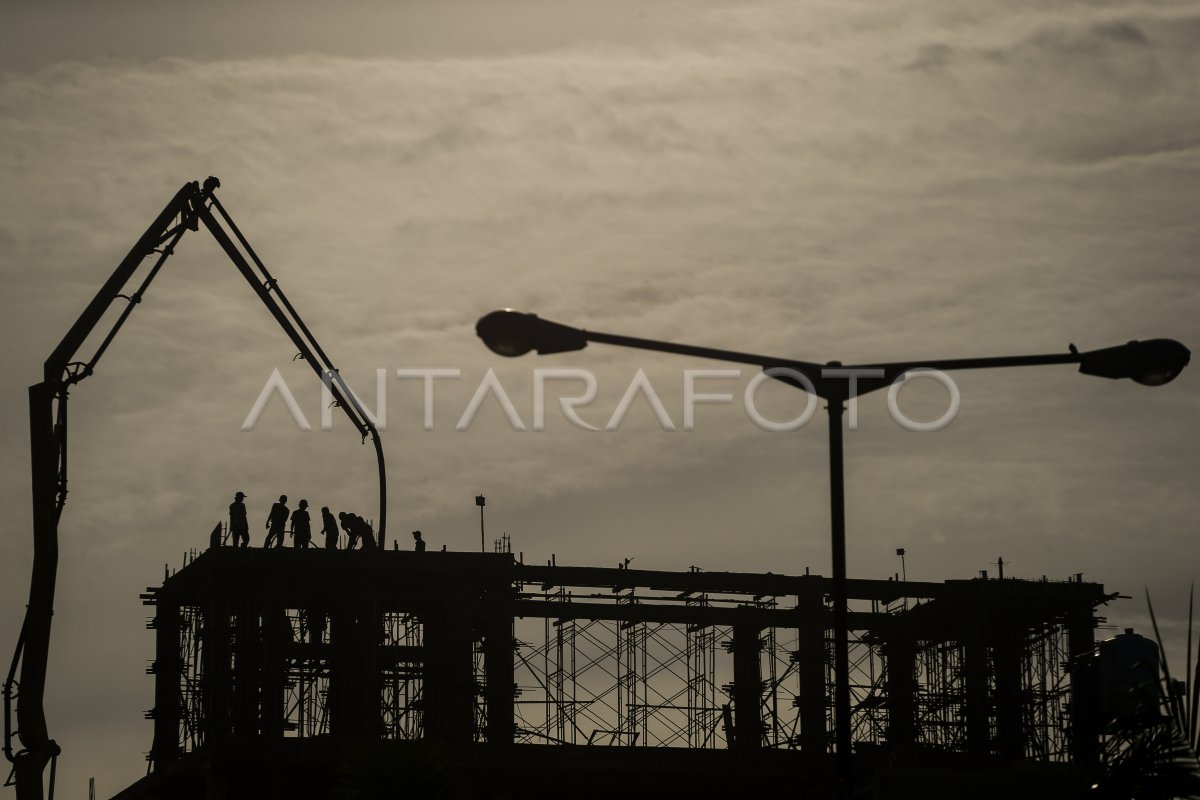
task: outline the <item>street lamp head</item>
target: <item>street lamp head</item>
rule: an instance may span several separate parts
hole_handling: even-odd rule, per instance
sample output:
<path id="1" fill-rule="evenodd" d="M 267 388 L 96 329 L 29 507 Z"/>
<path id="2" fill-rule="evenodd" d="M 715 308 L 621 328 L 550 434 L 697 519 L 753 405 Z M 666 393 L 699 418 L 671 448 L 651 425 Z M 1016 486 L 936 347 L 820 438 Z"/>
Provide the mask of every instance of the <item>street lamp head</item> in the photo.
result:
<path id="1" fill-rule="evenodd" d="M 1168 383 L 1178 376 L 1190 360 L 1190 351 L 1179 342 L 1168 339 L 1156 339 L 1144 341 L 1131 341 L 1124 345 L 1081 353 L 1080 373 L 1115 379 L 1127 378 L 1146 386 L 1159 386 Z"/>
<path id="2" fill-rule="evenodd" d="M 514 357 L 526 354 L 532 350 L 541 355 L 579 350 L 586 347 L 587 341 L 583 331 L 539 318 L 533 314 L 504 309 L 491 312 L 477 321 L 476 332 L 490 350 L 501 356 Z"/>

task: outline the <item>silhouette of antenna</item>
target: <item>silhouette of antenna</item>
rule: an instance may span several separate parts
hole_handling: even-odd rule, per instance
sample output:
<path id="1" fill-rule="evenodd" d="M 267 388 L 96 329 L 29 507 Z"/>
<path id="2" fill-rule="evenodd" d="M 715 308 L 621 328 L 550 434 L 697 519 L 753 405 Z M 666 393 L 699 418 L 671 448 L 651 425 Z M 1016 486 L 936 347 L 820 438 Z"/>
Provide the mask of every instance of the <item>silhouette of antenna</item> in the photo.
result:
<path id="1" fill-rule="evenodd" d="M 900 558 L 901 564 L 901 579 L 907 584 L 906 567 L 905 559 L 906 553 L 906 548 L 896 548 L 896 555 Z M 908 605 L 907 600 L 907 596 L 902 597 L 902 606 L 907 612 Z"/>

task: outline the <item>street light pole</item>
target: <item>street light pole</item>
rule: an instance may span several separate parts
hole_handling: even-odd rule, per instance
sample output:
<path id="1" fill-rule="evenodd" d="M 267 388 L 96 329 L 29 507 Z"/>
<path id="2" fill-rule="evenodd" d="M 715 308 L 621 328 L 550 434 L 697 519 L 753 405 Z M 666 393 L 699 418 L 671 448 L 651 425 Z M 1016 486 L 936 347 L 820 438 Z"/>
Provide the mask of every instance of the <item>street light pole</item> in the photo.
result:
<path id="1" fill-rule="evenodd" d="M 826 399 L 829 420 L 830 498 L 835 690 L 834 704 L 837 775 L 842 796 L 851 796 L 853 779 L 845 515 L 843 421 L 846 401 L 888 386 L 917 369 L 955 370 L 1067 364 L 1078 364 L 1080 373 L 1113 379 L 1129 379 L 1147 386 L 1160 386 L 1173 380 L 1190 361 L 1190 351 L 1176 340 L 1131 341 L 1126 344 L 1082 353 L 1072 344 L 1067 353 L 882 363 L 845 367 L 839 362 L 829 362 L 823 367 L 815 363 L 583 330 L 540 318 L 535 315 L 506 309 L 489 313 L 479 320 L 475 330 L 491 351 L 512 358 L 536 350 L 540 355 L 581 350 L 592 342 L 755 365 L 783 382 Z M 800 381 L 793 376 L 798 372 L 808 380 Z M 856 383 L 852 394 L 850 375 Z"/>
<path id="2" fill-rule="evenodd" d="M 845 402 L 839 397 L 828 399 L 831 537 L 832 562 L 835 681 L 835 734 L 837 773 L 848 789 L 852 778 L 852 730 L 850 722 L 851 697 L 850 693 L 847 566 L 846 557 L 843 422 Z"/>

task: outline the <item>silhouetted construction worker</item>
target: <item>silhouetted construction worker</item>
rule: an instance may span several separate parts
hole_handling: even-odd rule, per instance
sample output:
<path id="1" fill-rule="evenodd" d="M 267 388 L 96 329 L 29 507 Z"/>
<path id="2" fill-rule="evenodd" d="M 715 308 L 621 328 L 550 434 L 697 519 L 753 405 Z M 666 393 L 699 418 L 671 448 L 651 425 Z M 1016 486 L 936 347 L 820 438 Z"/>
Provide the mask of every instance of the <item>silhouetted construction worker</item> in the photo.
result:
<path id="1" fill-rule="evenodd" d="M 376 542 L 371 524 L 358 514 L 344 512 L 338 516 L 342 517 L 341 524 L 343 529 L 347 532 L 349 539 L 346 549 L 355 549 L 357 545 L 361 549 L 376 549 Z"/>
<path id="2" fill-rule="evenodd" d="M 249 537 L 246 506 L 242 502 L 246 496 L 240 491 L 235 494 L 234 500 L 229 507 L 229 527 L 232 538 L 232 547 L 249 547 Z"/>
<path id="3" fill-rule="evenodd" d="M 308 503 L 306 499 L 299 500 L 298 509 L 291 514 L 292 534 L 295 548 L 306 548 L 310 546 L 311 542 L 310 513 L 307 511 Z"/>
<path id="4" fill-rule="evenodd" d="M 334 517 L 327 505 L 321 509 L 322 519 L 322 532 L 325 537 L 325 549 L 337 549 L 339 538 L 339 530 L 337 521 Z"/>
<path id="5" fill-rule="evenodd" d="M 416 530 L 411 533 L 414 539 L 414 550 L 417 552 L 424 552 L 426 549 L 426 544 L 422 537 L 422 533 L 420 530 Z"/>
<path id="6" fill-rule="evenodd" d="M 283 547 L 285 527 L 289 518 L 289 510 L 286 504 L 288 499 L 286 495 L 281 495 L 279 500 L 272 507 L 265 525 L 269 532 L 264 543 L 264 548 L 272 547 L 272 541 L 275 541 L 274 547 Z"/>
<path id="7" fill-rule="evenodd" d="M 364 518 L 358 515 L 353 515 L 359 530 L 359 534 L 362 542 L 361 549 L 376 549 L 377 546 L 372 527 Z"/>
<path id="8" fill-rule="evenodd" d="M 346 550 L 354 550 L 359 540 L 359 530 L 353 519 L 353 515 L 343 512 L 339 512 L 338 517 L 340 521 L 341 528 L 347 533 L 348 539 Z"/>

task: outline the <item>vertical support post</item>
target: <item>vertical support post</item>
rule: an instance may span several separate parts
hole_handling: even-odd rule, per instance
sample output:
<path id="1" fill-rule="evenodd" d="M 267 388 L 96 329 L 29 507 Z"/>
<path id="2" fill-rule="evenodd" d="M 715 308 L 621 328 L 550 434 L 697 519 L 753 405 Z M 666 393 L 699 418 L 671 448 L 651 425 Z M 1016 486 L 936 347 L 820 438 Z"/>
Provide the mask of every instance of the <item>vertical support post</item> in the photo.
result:
<path id="1" fill-rule="evenodd" d="M 1079 605 L 1069 611 L 1066 619 L 1069 661 L 1073 668 L 1071 676 L 1071 728 L 1070 743 L 1072 759 L 1078 765 L 1088 767 L 1098 763 L 1100 748 L 1100 728 L 1098 692 L 1094 673 L 1078 667 L 1081 660 L 1094 650 L 1094 631 L 1096 623 L 1091 603 Z"/>
<path id="2" fill-rule="evenodd" d="M 291 625 L 283 608 L 273 606 L 266 609 L 263 614 L 260 674 L 261 678 L 261 731 L 265 738 L 283 738 L 286 712 L 285 703 L 286 648 L 291 639 Z"/>
<path id="3" fill-rule="evenodd" d="M 462 589 L 456 586 L 446 586 L 444 595 L 433 598 L 425 614 L 423 684 L 425 733 L 429 738 L 448 744 L 463 745 L 472 742 L 474 722 L 474 697 L 472 637 L 470 621 L 461 603 Z"/>
<path id="4" fill-rule="evenodd" d="M 987 755 L 991 750 L 989 718 L 988 652 L 986 631 L 981 622 L 975 621 L 967 631 L 964 643 L 964 663 L 966 734 L 968 752 L 974 755 Z"/>
<path id="5" fill-rule="evenodd" d="M 156 640 L 155 653 L 155 701 L 153 742 L 151 748 L 151 759 L 155 769 L 161 769 L 178 758 L 180 751 L 179 731 L 181 708 L 181 697 L 180 693 L 182 661 L 180 651 L 180 609 L 176 603 L 160 603 L 156 606 L 155 629 Z"/>
<path id="6" fill-rule="evenodd" d="M 884 653 L 887 661 L 888 740 L 893 752 L 903 752 L 913 745 L 915 738 L 916 705 L 915 696 L 917 687 L 915 645 L 904 626 L 896 626 L 885 644 Z"/>
<path id="7" fill-rule="evenodd" d="M 227 737 L 230 731 L 232 673 L 230 658 L 230 633 L 228 601 L 218 587 L 210 587 L 204 606 L 202 666 L 206 688 L 204 729 L 206 746 L 211 747 Z"/>
<path id="8" fill-rule="evenodd" d="M 329 651 L 329 663 L 330 673 L 328 694 L 330 734 L 339 737 L 349 735 L 353 724 L 351 710 L 353 703 L 351 696 L 355 676 L 353 663 L 355 654 L 354 637 L 355 619 L 347 601 L 343 600 L 330 608 Z"/>
<path id="9" fill-rule="evenodd" d="M 335 736 L 378 736 L 381 726 L 381 690 L 377 646 L 381 629 L 376 608 L 368 598 L 356 597 L 344 603 L 331 613 L 331 675 L 330 679 L 331 731 Z M 430 717 L 427 712 L 426 717 L 427 725 Z"/>
<path id="10" fill-rule="evenodd" d="M 814 757 L 824 756 L 827 751 L 826 711 L 827 703 L 825 663 L 826 658 L 825 638 L 829 620 L 825 605 L 819 590 L 810 590 L 798 597 L 800 604 L 798 626 L 798 649 L 796 655 L 800 691 L 799 704 L 801 751 Z"/>
<path id="11" fill-rule="evenodd" d="M 761 746 L 763 727 L 761 716 L 762 681 L 760 663 L 760 622 L 753 607 L 739 605 L 735 610 L 733 630 L 733 695 L 735 746 L 741 752 L 758 750 Z"/>
<path id="12" fill-rule="evenodd" d="M 511 582 L 494 582 L 490 588 L 484 608 L 485 619 L 483 624 L 486 691 L 485 701 L 487 714 L 486 733 L 488 745 L 494 748 L 512 744 L 515 736 L 515 651 L 512 609 L 510 603 L 512 592 Z"/>
<path id="13" fill-rule="evenodd" d="M 379 649 L 382 636 L 382 615 L 377 602 L 369 594 L 364 596 L 356 603 L 358 659 L 359 677 L 356 701 L 361 717 L 358 730 L 363 735 L 373 738 L 381 737 L 383 724 L 381 704 L 382 692 L 382 678 Z"/>
<path id="14" fill-rule="evenodd" d="M 1024 640 L 1022 626 L 1012 621 L 1003 621 L 994 638 L 993 656 L 995 669 L 997 742 L 1000 755 L 1013 760 L 1024 758 L 1025 735 L 1022 729 L 1022 698 L 1021 693 Z"/>
<path id="15" fill-rule="evenodd" d="M 241 736 L 256 736 L 259 732 L 259 712 L 258 701 L 261 653 L 259 614 L 256 598 L 245 595 L 238 607 L 236 616 L 233 682 L 233 734 Z"/>

